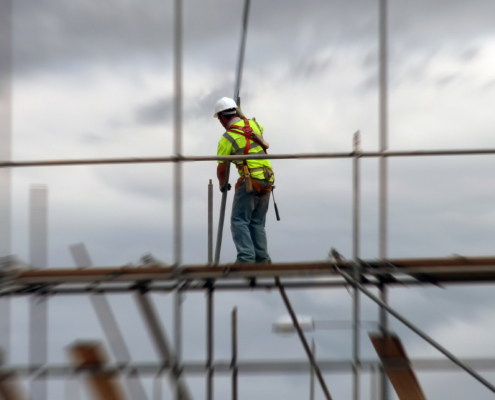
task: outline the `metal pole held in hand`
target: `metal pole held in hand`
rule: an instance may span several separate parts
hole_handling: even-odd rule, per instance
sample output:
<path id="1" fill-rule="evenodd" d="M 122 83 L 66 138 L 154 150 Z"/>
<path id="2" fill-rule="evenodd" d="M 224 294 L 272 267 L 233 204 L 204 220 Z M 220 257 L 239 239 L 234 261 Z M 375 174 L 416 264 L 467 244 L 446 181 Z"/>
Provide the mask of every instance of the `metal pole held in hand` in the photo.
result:
<path id="1" fill-rule="evenodd" d="M 236 78 L 234 92 L 234 99 L 236 102 L 238 107 L 240 107 L 240 89 L 242 77 L 242 71 L 243 67 L 247 33 L 249 12 L 250 4 L 250 0 L 245 0 L 243 14 L 243 21 L 240 46 L 239 55 L 236 73 Z M 224 185 L 222 189 L 222 196 L 218 230 L 214 261 L 215 265 L 219 263 L 222 239 L 226 205 L 229 181 L 230 162 L 227 162 L 226 177 Z"/>

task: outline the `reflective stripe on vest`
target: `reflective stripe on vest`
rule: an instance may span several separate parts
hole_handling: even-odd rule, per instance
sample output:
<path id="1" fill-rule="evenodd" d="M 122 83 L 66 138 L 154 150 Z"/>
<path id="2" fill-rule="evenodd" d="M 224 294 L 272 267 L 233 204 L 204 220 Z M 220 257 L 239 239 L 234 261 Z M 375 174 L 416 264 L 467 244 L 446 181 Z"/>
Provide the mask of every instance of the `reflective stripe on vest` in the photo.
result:
<path id="1" fill-rule="evenodd" d="M 244 154 L 249 153 L 249 149 L 251 146 L 251 140 L 253 143 L 253 148 L 258 146 L 262 147 L 264 153 L 267 154 L 266 150 L 261 143 L 257 142 L 254 132 L 247 119 L 243 119 L 244 125 L 245 126 L 241 127 L 236 125 L 232 125 L 227 131 L 226 133 L 230 132 L 242 135 L 246 138 L 246 147 L 248 147 L 247 152 L 244 148 Z M 261 130 L 260 133 L 261 135 Z"/>

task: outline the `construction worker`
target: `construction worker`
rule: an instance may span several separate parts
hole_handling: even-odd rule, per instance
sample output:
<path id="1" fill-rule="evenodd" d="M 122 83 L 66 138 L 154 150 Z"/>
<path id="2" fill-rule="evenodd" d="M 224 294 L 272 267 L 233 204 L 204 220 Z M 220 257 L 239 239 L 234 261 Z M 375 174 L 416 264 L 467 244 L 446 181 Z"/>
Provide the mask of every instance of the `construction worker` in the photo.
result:
<path id="1" fill-rule="evenodd" d="M 274 180 L 274 175 L 269 160 L 262 159 L 244 161 L 240 160 L 232 161 L 239 171 L 239 179 L 236 184 L 231 217 L 231 231 L 237 251 L 236 263 L 263 263 L 270 262 L 267 245 L 265 226 L 266 214 L 268 209 L 270 194 Z M 251 154 L 265 154 L 269 144 L 263 139 L 263 128 L 254 118 L 249 120 L 244 115 L 233 99 L 225 97 L 216 102 L 214 115 L 226 130 L 218 144 L 217 155 L 221 156 Z M 224 161 L 218 161 L 217 174 L 221 190 L 225 186 L 227 163 Z M 224 190 L 230 190 L 230 186 Z"/>

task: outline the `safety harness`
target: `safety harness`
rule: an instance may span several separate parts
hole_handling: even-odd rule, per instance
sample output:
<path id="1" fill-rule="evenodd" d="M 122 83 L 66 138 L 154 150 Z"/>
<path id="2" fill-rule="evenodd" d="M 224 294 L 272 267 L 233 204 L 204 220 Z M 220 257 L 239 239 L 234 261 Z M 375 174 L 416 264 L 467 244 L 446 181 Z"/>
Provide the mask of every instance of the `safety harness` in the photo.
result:
<path id="1" fill-rule="evenodd" d="M 256 135 L 251 127 L 247 118 L 243 118 L 244 123 L 244 127 L 237 126 L 233 126 L 226 131 L 229 132 L 239 134 L 246 138 L 246 145 L 244 149 L 244 155 L 248 154 L 250 150 L 251 144 L 250 142 L 251 140 L 261 146 L 265 154 L 267 154 L 267 146 L 257 137 L 260 135 Z M 273 183 L 267 188 L 265 188 L 258 183 L 255 179 L 251 179 L 252 185 L 256 189 L 258 193 L 263 194 L 270 193 L 273 187 Z M 265 168 L 259 168 L 249 169 L 247 162 L 247 160 L 243 160 L 243 164 L 242 168 L 238 163 L 236 166 L 239 170 L 246 166 L 250 173 L 254 172 L 258 172 L 265 171 Z M 236 191 L 238 188 L 245 179 L 244 175 L 242 175 L 237 182 L 235 187 Z M 256 124 L 259 126 L 255 120 Z"/>

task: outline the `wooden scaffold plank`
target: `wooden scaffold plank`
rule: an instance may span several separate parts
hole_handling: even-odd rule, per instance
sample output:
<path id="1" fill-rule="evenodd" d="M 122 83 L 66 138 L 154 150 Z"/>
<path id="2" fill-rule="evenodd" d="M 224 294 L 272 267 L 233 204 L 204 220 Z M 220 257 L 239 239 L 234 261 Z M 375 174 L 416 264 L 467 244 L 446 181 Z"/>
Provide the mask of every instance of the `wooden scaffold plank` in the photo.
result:
<path id="1" fill-rule="evenodd" d="M 384 365 L 384 369 L 392 384 L 400 400 L 427 400 L 418 380 L 411 366 L 411 363 L 399 338 L 395 335 L 391 334 L 384 336 L 380 334 L 369 334 L 370 338 L 375 349 L 380 359 Z"/>
<path id="2" fill-rule="evenodd" d="M 27 396 L 25 395 L 24 391 L 19 383 L 16 379 L 15 375 L 11 373 L 0 373 L 0 400 L 27 400 Z M 0 351 L 0 366 L 3 362 L 4 357 L 2 351 Z"/>
<path id="3" fill-rule="evenodd" d="M 88 368 L 88 376 L 86 380 L 89 390 L 94 400 L 127 400 L 124 391 L 115 376 L 114 372 L 105 372 L 100 370 L 106 362 L 106 357 L 102 345 L 97 342 L 78 342 L 68 349 L 69 356 L 71 360 L 76 368 Z"/>

